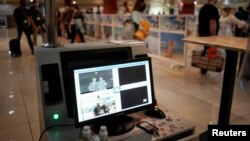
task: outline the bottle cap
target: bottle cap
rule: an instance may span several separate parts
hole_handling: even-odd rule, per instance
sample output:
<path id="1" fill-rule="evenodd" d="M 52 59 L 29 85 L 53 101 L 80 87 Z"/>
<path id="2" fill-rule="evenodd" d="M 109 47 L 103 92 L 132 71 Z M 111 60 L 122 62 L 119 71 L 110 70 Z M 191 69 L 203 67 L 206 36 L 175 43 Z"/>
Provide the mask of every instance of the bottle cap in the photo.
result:
<path id="1" fill-rule="evenodd" d="M 90 127 L 89 126 L 85 126 L 84 125 L 83 130 L 86 131 L 90 130 Z"/>
<path id="2" fill-rule="evenodd" d="M 100 131 L 106 131 L 107 130 L 106 126 L 101 126 L 100 129 Z"/>

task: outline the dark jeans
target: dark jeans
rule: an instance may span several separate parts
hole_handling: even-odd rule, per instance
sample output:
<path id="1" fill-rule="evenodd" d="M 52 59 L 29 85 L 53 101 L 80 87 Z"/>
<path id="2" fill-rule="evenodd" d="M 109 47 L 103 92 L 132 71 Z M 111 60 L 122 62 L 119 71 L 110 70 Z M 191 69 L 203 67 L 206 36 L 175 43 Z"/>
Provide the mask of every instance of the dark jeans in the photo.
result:
<path id="1" fill-rule="evenodd" d="M 249 81 L 250 79 L 250 54 L 246 54 L 248 53 L 244 54 L 240 57 L 242 57 L 240 66 L 241 68 L 240 67 L 240 71 L 242 74 L 242 79 Z"/>
<path id="2" fill-rule="evenodd" d="M 71 25 L 71 43 L 74 43 L 76 35 L 78 34 L 81 40 L 81 42 L 85 42 L 84 36 L 80 31 L 79 29 L 77 30 L 75 25 Z"/>
<path id="3" fill-rule="evenodd" d="M 57 34 L 60 38 L 62 36 L 62 32 L 60 26 L 61 22 L 60 24 L 60 21 L 57 21 Z"/>
<path id="4" fill-rule="evenodd" d="M 29 46 L 33 54 L 33 44 L 31 38 L 31 30 L 29 26 L 18 26 L 17 29 L 18 34 L 18 38 L 20 41 L 22 34 L 22 32 L 24 32 L 27 38 Z"/>
<path id="5" fill-rule="evenodd" d="M 201 55 L 204 56 L 207 54 L 207 50 L 209 49 L 209 46 L 204 46 L 204 50 L 202 51 Z M 206 69 L 200 69 L 200 73 L 203 75 L 207 75 L 206 74 L 208 70 Z"/>
<path id="6" fill-rule="evenodd" d="M 69 29 L 69 25 L 66 24 L 64 25 L 67 36 L 67 39 L 70 39 L 71 38 L 71 34 Z"/>

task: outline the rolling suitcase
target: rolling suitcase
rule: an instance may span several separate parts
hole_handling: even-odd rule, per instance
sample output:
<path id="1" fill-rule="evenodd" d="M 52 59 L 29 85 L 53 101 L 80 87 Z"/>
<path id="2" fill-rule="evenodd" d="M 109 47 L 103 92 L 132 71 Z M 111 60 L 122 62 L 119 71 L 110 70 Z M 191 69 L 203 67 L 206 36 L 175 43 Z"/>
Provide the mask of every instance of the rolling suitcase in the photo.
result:
<path id="1" fill-rule="evenodd" d="M 11 53 L 11 56 L 14 57 L 21 56 L 21 52 L 20 43 L 19 39 L 11 39 L 9 42 L 9 49 Z"/>

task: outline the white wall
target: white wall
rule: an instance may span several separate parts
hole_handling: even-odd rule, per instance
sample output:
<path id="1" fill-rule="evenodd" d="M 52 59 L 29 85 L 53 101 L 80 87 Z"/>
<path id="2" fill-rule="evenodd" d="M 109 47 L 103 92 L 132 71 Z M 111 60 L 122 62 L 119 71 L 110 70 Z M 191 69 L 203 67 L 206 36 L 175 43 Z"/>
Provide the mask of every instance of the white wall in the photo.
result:
<path id="1" fill-rule="evenodd" d="M 13 15 L 14 10 L 17 6 L 9 4 L 0 4 L 0 13 L 3 14 L 9 15 Z"/>

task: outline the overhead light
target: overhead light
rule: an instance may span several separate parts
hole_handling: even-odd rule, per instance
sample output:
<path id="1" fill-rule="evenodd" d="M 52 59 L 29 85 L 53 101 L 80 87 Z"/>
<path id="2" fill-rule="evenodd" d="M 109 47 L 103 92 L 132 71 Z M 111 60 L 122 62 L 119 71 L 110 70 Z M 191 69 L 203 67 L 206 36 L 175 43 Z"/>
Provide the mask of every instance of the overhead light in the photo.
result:
<path id="1" fill-rule="evenodd" d="M 15 111 L 14 110 L 10 110 L 9 113 L 9 115 L 11 115 L 15 113 Z"/>
<path id="2" fill-rule="evenodd" d="M 194 5 L 198 4 L 197 3 L 197 1 L 194 1 Z"/>
<path id="3" fill-rule="evenodd" d="M 9 98 L 11 99 L 15 96 L 12 94 L 8 96 L 10 97 Z"/>
<path id="4" fill-rule="evenodd" d="M 3 3 L 7 3 L 7 0 L 4 0 Z"/>
<path id="5" fill-rule="evenodd" d="M 74 4 L 76 4 L 76 1 L 71 2 Z"/>
<path id="6" fill-rule="evenodd" d="M 226 5 L 230 4 L 229 3 L 229 0 L 225 0 L 224 3 Z"/>

